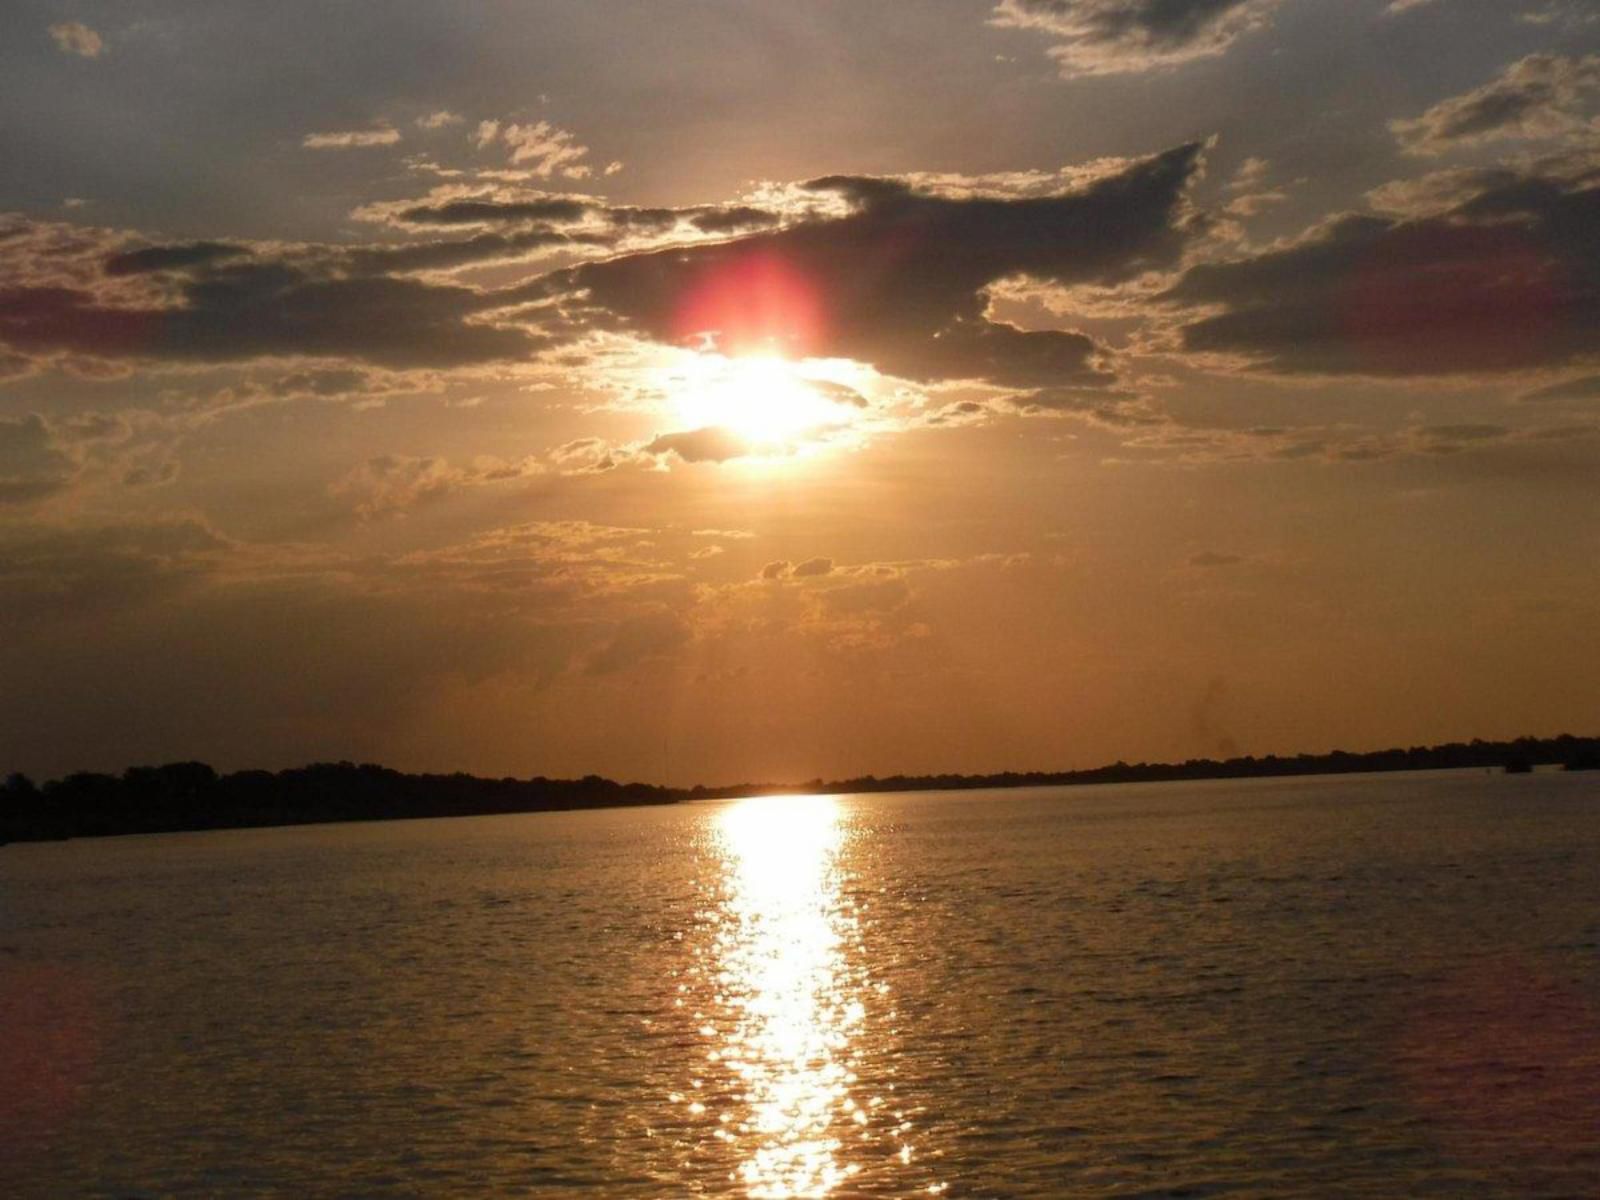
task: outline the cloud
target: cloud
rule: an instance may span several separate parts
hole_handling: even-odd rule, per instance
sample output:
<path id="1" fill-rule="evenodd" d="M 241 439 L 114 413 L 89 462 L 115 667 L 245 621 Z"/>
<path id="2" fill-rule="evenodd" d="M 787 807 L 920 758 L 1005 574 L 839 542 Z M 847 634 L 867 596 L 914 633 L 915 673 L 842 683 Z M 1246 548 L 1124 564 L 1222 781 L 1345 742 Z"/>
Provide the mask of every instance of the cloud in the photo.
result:
<path id="1" fill-rule="evenodd" d="M 156 481 L 153 466 L 126 467 L 120 451 L 133 433 L 126 419 L 117 415 L 85 413 L 69 418 L 51 420 L 35 413 L 16 417 L 0 417 L 0 505 L 31 505 L 64 493 L 80 482 L 92 464 L 109 465 L 115 470 L 125 470 L 121 483 L 136 485 L 147 480 L 142 473 L 130 480 L 127 475 L 139 471 L 151 472 L 150 481 Z"/>
<path id="2" fill-rule="evenodd" d="M 665 657 L 691 640 L 694 631 L 680 616 L 667 610 L 642 615 L 623 622 L 606 642 L 588 656 L 584 667 L 590 675 L 606 675 L 630 669 L 645 661 Z"/>
<path id="3" fill-rule="evenodd" d="M 691 536 L 727 540 L 744 540 L 753 539 L 756 535 L 752 531 L 740 529 L 709 529 L 696 529 L 691 531 Z"/>
<path id="4" fill-rule="evenodd" d="M 1395 216 L 1350 214 L 1335 217 L 1297 238 L 1246 257 L 1194 266 L 1164 297 L 1203 311 L 1180 331 L 1182 347 L 1193 354 L 1233 356 L 1254 369 L 1290 374 L 1421 376 L 1500 372 L 1556 366 L 1600 356 L 1600 172 L 1582 169 L 1568 176 L 1499 170 L 1475 177 L 1476 190 L 1446 189 L 1448 207 Z"/>
<path id="5" fill-rule="evenodd" d="M 131 467 L 120 477 L 123 486 L 136 488 L 164 486 L 175 482 L 181 471 L 180 463 L 172 458 L 159 462 Z"/>
<path id="6" fill-rule="evenodd" d="M 149 246 L 134 250 L 112 254 L 104 260 L 104 272 L 111 276 L 135 275 L 184 269 L 249 254 L 249 247 L 236 244 L 200 241 L 196 242 Z"/>
<path id="7" fill-rule="evenodd" d="M 48 30 L 59 50 L 65 53 L 87 58 L 97 58 L 108 49 L 107 44 L 99 33 L 81 22 L 75 20 L 51 25 Z"/>
<path id="8" fill-rule="evenodd" d="M 357 219 L 386 225 L 410 233 L 457 227 L 515 230 L 519 235 L 538 234 L 559 238 L 572 247 L 589 246 L 602 251 L 626 240 L 631 248 L 642 248 L 640 243 L 692 240 L 699 236 L 720 237 L 773 228 L 784 220 L 778 212 L 741 203 L 662 208 L 611 205 L 593 197 L 523 189 L 445 185 L 422 200 L 377 202 L 355 210 Z"/>
<path id="9" fill-rule="evenodd" d="M 1525 463 L 1549 462 L 1549 455 L 1529 456 L 1545 448 L 1590 441 L 1600 434 L 1600 425 L 1577 422 L 1516 428 L 1489 422 L 1413 424 L 1387 431 L 1347 426 L 1207 428 L 1171 424 L 1144 432 L 1124 443 L 1130 449 L 1155 452 L 1170 462 L 1187 466 L 1232 463 L 1314 462 L 1332 465 L 1357 465 L 1420 458 L 1468 458 L 1475 470 L 1498 469 L 1519 456 Z M 1203 561 L 1197 555 L 1192 566 L 1221 566 L 1225 563 Z"/>
<path id="10" fill-rule="evenodd" d="M 104 236 L 84 248 L 82 260 L 62 255 L 63 235 L 37 235 L 37 249 L 26 249 L 11 257 L 0 285 L 0 343 L 31 357 L 65 354 L 93 359 L 180 363 L 223 362 L 276 357 L 352 358 L 398 368 L 457 366 L 510 359 L 527 360 L 547 343 L 521 326 L 494 322 L 485 313 L 497 304 L 493 295 L 476 289 L 374 273 L 419 262 L 384 257 L 380 247 L 292 251 L 195 242 L 106 252 Z M 164 291 L 153 293 L 141 280 L 162 274 Z M 100 267 L 90 268 L 88 255 L 97 256 Z M 117 291 L 120 283 L 140 286 Z"/>
<path id="11" fill-rule="evenodd" d="M 1244 560 L 1237 555 L 1213 551 L 1202 551 L 1191 556 L 1188 561 L 1190 566 L 1202 568 L 1216 568 L 1240 564 Z"/>
<path id="12" fill-rule="evenodd" d="M 418 128 L 431 131 L 461 123 L 464 119 L 459 114 L 446 110 L 438 110 L 415 119 L 415 124 Z"/>
<path id="13" fill-rule="evenodd" d="M 1221 54 L 1247 33 L 1267 24 L 1279 0 L 1001 0 L 993 19 L 996 25 L 1039 31 L 1057 40 L 1049 54 L 1059 62 L 1062 76 L 1115 74 L 1174 67 L 1194 60 Z"/>
<path id="14" fill-rule="evenodd" d="M 929 636 L 929 627 L 917 618 L 913 577 L 970 566 L 982 568 L 1011 565 L 1013 558 L 995 555 L 965 560 L 928 560 L 842 564 L 827 558 L 808 559 L 797 564 L 783 559 L 767 563 L 754 578 L 702 590 L 695 618 L 702 631 L 735 636 L 756 630 L 769 637 L 774 634 L 795 635 L 832 652 L 877 652 Z"/>
<path id="15" fill-rule="evenodd" d="M 720 208 L 704 208 L 689 210 L 689 223 L 702 232 L 717 234 L 731 234 L 766 228 L 778 224 L 781 219 L 778 214 L 747 205 L 732 205 Z"/>
<path id="16" fill-rule="evenodd" d="M 399 514 L 421 503 L 439 499 L 468 487 L 516 479 L 539 473 L 544 468 L 534 459 L 513 462 L 491 457 L 480 457 L 467 466 L 453 466 L 442 458 L 388 454 L 371 458 L 331 485 L 329 491 L 334 496 L 351 500 L 357 513 L 366 518 Z"/>
<path id="17" fill-rule="evenodd" d="M 1104 386 L 1113 381 L 1104 349 L 1084 333 L 1025 329 L 989 317 L 987 288 L 1021 275 L 1059 284 L 1122 282 L 1176 263 L 1200 223 L 1188 207 L 1186 189 L 1199 170 L 1203 146 L 1193 143 L 1146 159 L 1102 165 L 1097 172 L 1044 194 L 949 194 L 895 179 L 841 176 L 811 180 L 803 190 L 843 207 L 842 215 L 816 215 L 779 230 L 719 242 L 625 255 L 553 273 L 520 293 L 529 301 L 555 301 L 573 338 L 598 330 L 632 334 L 663 343 L 701 345 L 708 339 L 726 352 L 777 350 L 796 356 L 851 358 L 913 380 L 975 379 L 1015 387 Z"/>
<path id="18" fill-rule="evenodd" d="M 727 428 L 713 426 L 689 431 L 660 434 L 642 447 L 643 453 L 660 456 L 671 454 L 688 463 L 714 462 L 719 463 L 751 455 L 757 449 L 750 442 Z"/>
<path id="19" fill-rule="evenodd" d="M 819 579 L 833 575 L 835 571 L 835 563 L 832 558 L 818 556 L 795 563 L 784 560 L 770 561 L 762 567 L 758 577 L 764 580 L 795 579 Z M 852 568 L 850 573 L 854 573 L 864 568 Z"/>
<path id="20" fill-rule="evenodd" d="M 36 413 L 18 418 L 0 418 L 0 505 L 29 504 L 56 494 L 69 486 L 76 466 L 57 444 L 45 419 Z"/>
<path id="21" fill-rule="evenodd" d="M 1549 0 L 1543 7 L 1523 12 L 1519 19 L 1524 23 L 1537 26 L 1557 26 L 1569 31 L 1575 31 L 1600 21 L 1600 12 L 1596 12 L 1593 0 Z"/>
<path id="22" fill-rule="evenodd" d="M 399 131 L 391 126 L 366 130 L 323 132 L 307 134 L 302 141 L 302 146 L 309 149 L 340 149 L 391 146 L 402 140 Z"/>
<path id="23" fill-rule="evenodd" d="M 396 209 L 367 210 L 386 218 L 392 215 L 397 224 L 422 226 L 439 226 L 541 223 L 576 224 L 601 208 L 597 203 L 582 197 L 535 193 L 524 198 L 508 199 L 492 198 L 453 198 L 405 205 Z"/>
<path id="24" fill-rule="evenodd" d="M 670 343 L 856 359 L 912 380 L 978 380 L 1012 388 L 1104 388 L 1115 380 L 1108 351 L 1088 335 L 1071 329 L 1025 329 L 992 316 L 990 289 L 1011 278 L 1109 286 L 1174 266 L 1203 225 L 1185 195 L 1201 164 L 1197 143 L 1140 160 L 1109 162 L 1015 183 L 834 176 L 791 187 L 796 206 L 786 210 L 742 203 L 667 210 L 610 206 L 592 198 L 543 194 L 496 197 L 441 195 L 362 212 L 405 232 L 476 224 L 472 236 L 338 246 L 210 240 L 155 243 L 123 233 L 20 219 L 0 231 L 7 259 L 0 280 L 0 350 L 8 361 L 71 361 L 88 370 L 295 358 L 359 361 L 399 370 L 529 362 L 545 351 L 612 333 Z M 571 251 L 592 256 L 610 248 L 614 255 L 499 288 L 452 283 L 438 274 Z M 649 454 L 720 462 L 749 450 L 726 430 L 664 433 Z M 865 401 L 841 391 L 836 398 L 861 408 Z"/>
<path id="25" fill-rule="evenodd" d="M 28 377 L 34 373 L 40 365 L 37 360 L 0 348 L 0 384 Z"/>
<path id="26" fill-rule="evenodd" d="M 1229 192 L 1249 192 L 1259 189 L 1271 172 L 1271 161 L 1261 157 L 1252 156 L 1245 159 L 1240 165 L 1226 186 Z"/>
<path id="27" fill-rule="evenodd" d="M 619 670 L 660 650 L 671 637 L 624 629 L 634 619 L 691 603 L 690 588 L 643 583 L 639 568 L 606 560 L 607 549 L 638 539 L 639 532 L 566 522 L 491 531 L 472 542 L 422 554 L 348 557 L 323 548 L 248 545 L 230 542 L 199 521 L 185 520 L 76 527 L 0 522 L 0 604 L 10 636 L 0 639 L 0 724 L 9 747 L 27 747 L 32 761 L 60 770 L 117 766 L 154 756 L 202 755 L 239 763 L 297 761 L 339 753 L 384 758 L 383 746 L 438 727 L 466 689 L 490 679 L 528 699 L 611 641 L 610 660 Z M 92 760 L 84 761 L 85 730 L 98 730 Z"/>
<path id="28" fill-rule="evenodd" d="M 437 393 L 443 389 L 443 379 L 437 372 L 393 372 L 346 366 L 321 365 L 285 371 L 270 369 L 241 376 L 220 387 L 205 387 L 192 391 L 171 388 L 163 392 L 166 411 L 150 423 L 154 429 L 177 433 L 190 433 L 225 417 L 275 405 L 294 403 L 345 405 L 359 411 L 382 408 L 392 396 Z"/>
<path id="29" fill-rule="evenodd" d="M 533 124 L 503 123 L 493 120 L 481 121 L 471 136 L 472 144 L 481 150 L 498 143 L 506 148 L 510 162 L 516 166 L 525 166 L 540 178 L 548 178 L 557 173 L 574 180 L 592 175 L 592 168 L 582 162 L 589 154 L 589 148 L 579 143 L 571 132 L 543 120 Z"/>
<path id="30" fill-rule="evenodd" d="M 446 272 L 469 266 L 478 267 L 499 263 L 523 262 L 537 257 L 582 245 L 582 241 L 567 234 L 545 228 L 534 228 L 508 233 L 489 232 L 458 240 L 439 240 L 408 245 L 377 245 L 353 247 L 342 255 L 344 262 L 352 271 L 370 275 L 416 272 Z"/>
<path id="31" fill-rule="evenodd" d="M 37 524 L 0 526 L 0 609 L 17 621 L 70 619 L 108 613 L 126 613 L 143 604 L 166 599 L 191 584 L 215 573 L 232 549 L 232 544 L 204 523 L 190 518 L 139 523 L 135 522 L 71 527 Z"/>
<path id="32" fill-rule="evenodd" d="M 586 437 L 567 442 L 550 452 L 549 458 L 564 475 L 603 473 L 616 469 L 631 458 L 631 451 L 625 448 L 614 446 L 604 439 L 596 437 Z"/>
<path id="33" fill-rule="evenodd" d="M 1532 54 L 1512 64 L 1493 80 L 1476 89 L 1441 101 L 1416 118 L 1391 122 L 1391 129 L 1408 153 L 1433 155 L 1506 137 L 1547 138 L 1600 129 L 1593 115 L 1593 97 L 1600 91 L 1600 55 L 1572 58 L 1549 54 Z"/>
<path id="34" fill-rule="evenodd" d="M 1520 396 L 1523 401 L 1536 403 L 1569 401 L 1600 400 L 1600 375 L 1589 375 L 1546 386 Z"/>
<path id="35" fill-rule="evenodd" d="M 801 562 L 795 565 L 791 573 L 794 578 L 820 577 L 828 575 L 834 570 L 834 563 L 831 558 L 821 557 L 815 557 Z"/>
<path id="36" fill-rule="evenodd" d="M 911 598 L 911 588 L 903 577 L 875 578 L 857 576 L 853 580 L 817 593 L 814 603 L 819 613 L 833 617 L 892 612 L 905 606 Z M 800 573 L 798 566 L 795 572 L 797 577 Z"/>

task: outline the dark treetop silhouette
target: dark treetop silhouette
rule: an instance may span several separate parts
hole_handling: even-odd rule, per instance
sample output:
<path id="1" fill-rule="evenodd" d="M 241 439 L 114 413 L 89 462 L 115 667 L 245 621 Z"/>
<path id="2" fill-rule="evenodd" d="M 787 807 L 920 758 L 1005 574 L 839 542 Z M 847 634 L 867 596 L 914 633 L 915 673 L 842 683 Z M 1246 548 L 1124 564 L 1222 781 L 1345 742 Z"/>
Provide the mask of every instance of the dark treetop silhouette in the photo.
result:
<path id="1" fill-rule="evenodd" d="M 0 788 L 0 842 L 157 832 L 614 807 L 787 792 L 850 793 L 1167 781 L 1458 768 L 1524 769 L 1535 764 L 1561 764 L 1570 770 L 1600 769 L 1600 738 L 1558 737 L 1458 743 L 1377 751 L 1190 760 L 1179 763 L 1117 763 L 1088 770 L 962 775 L 863 777 L 839 781 L 682 788 L 616 782 L 592 775 L 576 780 L 481 778 L 462 773 L 413 775 L 370 764 L 332 763 L 273 772 L 253 770 L 221 775 L 198 761 L 129 769 L 120 776 L 82 772 L 38 786 L 24 775 L 12 774 Z"/>

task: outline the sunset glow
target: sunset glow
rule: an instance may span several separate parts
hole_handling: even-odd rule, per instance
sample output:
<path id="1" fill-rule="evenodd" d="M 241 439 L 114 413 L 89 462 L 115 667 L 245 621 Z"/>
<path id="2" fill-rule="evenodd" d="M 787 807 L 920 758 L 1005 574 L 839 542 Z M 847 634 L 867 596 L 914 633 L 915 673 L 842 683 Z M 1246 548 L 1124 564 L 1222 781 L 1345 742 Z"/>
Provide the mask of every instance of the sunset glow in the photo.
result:
<path id="1" fill-rule="evenodd" d="M 1600 1197 L 1600 793 L 1600 0 L 662 0 L 0 1 L 0 750 L 0 1196 L 573 1196 L 608 1200 L 1239 1195 Z"/>
<path id="2" fill-rule="evenodd" d="M 310 25 L 289 5 L 79 2 L 22 0 L 0 58 L 27 108 L 0 132 L 0 487 L 0 744 L 6 767 L 40 777 L 155 760 L 277 767 L 330 756 L 411 768 L 685 783 L 1033 769 L 1577 732 L 1597 725 L 1600 430 L 1599 31 L 1588 0 L 933 0 L 919 6 L 712 1 L 664 16 L 660 5 L 353 1 Z"/>
<path id="3" fill-rule="evenodd" d="M 718 427 L 729 430 L 759 450 L 774 452 L 792 451 L 800 442 L 844 431 L 862 414 L 860 408 L 838 398 L 845 390 L 806 366 L 775 356 L 725 357 L 713 354 L 698 355 L 671 384 L 674 415 L 686 428 Z"/>

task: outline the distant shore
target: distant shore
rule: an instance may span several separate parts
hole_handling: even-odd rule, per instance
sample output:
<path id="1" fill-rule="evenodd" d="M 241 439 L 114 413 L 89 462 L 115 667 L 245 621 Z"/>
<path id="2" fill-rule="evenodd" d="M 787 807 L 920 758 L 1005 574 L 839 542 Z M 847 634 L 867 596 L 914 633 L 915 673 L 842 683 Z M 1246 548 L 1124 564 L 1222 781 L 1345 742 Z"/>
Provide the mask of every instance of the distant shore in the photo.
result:
<path id="1" fill-rule="evenodd" d="M 874 777 L 797 783 L 678 788 L 615 781 L 592 775 L 577 780 L 485 778 L 464 774 L 408 774 L 372 764 L 326 763 L 274 772 L 246 770 L 223 775 L 198 761 L 132 768 L 119 775 L 82 772 L 40 785 L 16 773 L 0 784 L 0 843 L 149 833 L 605 808 L 786 793 L 840 794 L 1157 782 L 1474 768 L 1522 772 L 1538 765 L 1557 765 L 1568 770 L 1600 770 L 1600 737 L 1565 736 L 1457 743 L 1375 751 L 1188 760 L 1176 763 L 1117 763 L 1086 770 Z"/>

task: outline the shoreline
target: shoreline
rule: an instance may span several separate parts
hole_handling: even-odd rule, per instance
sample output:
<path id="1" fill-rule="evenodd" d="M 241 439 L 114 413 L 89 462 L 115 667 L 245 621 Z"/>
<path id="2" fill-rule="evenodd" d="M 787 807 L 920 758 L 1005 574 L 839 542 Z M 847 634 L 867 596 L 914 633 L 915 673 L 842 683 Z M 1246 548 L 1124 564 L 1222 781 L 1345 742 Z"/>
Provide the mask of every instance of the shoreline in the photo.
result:
<path id="1" fill-rule="evenodd" d="M 326 763 L 276 772 L 244 771 L 223 775 L 198 762 L 131 768 L 119 776 L 84 771 L 38 786 L 16 774 L 0 785 L 0 844 L 148 834 L 667 805 L 685 802 L 790 794 L 837 795 L 1059 787 L 1480 769 L 1520 774 L 1542 766 L 1574 771 L 1600 769 L 1600 737 L 1557 736 L 1364 752 L 1187 760 L 1180 763 L 1118 763 L 1076 771 L 874 776 L 838 780 L 680 788 L 614 781 L 593 775 L 576 780 L 487 778 L 464 774 L 408 774 L 372 764 Z"/>

